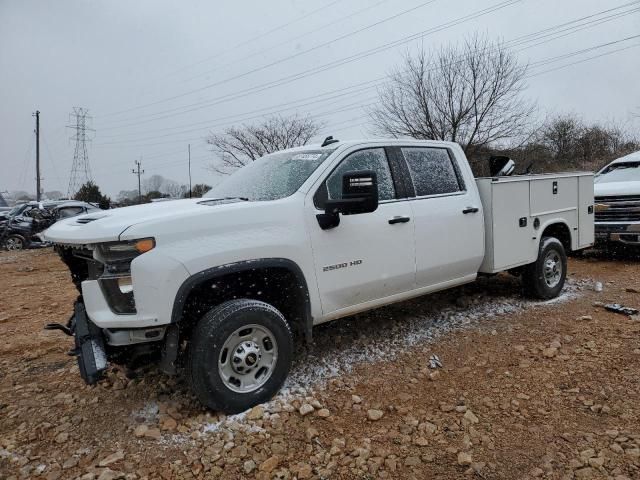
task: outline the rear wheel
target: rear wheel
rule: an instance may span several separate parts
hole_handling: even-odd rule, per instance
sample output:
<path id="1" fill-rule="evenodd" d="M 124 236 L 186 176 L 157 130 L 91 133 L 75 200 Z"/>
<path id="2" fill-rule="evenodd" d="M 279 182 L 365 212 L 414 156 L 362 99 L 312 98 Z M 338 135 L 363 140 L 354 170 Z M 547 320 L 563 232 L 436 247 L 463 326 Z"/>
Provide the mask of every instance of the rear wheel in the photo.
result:
<path id="1" fill-rule="evenodd" d="M 283 315 L 271 305 L 257 300 L 240 299 L 226 302 L 212 309 L 199 321 L 192 334 L 189 356 L 189 373 L 193 390 L 200 401 L 209 408 L 227 413 L 238 413 L 272 398 L 284 383 L 291 365 L 293 346 L 292 333 Z"/>
<path id="2" fill-rule="evenodd" d="M 6 240 L 5 244 L 7 249 L 12 251 L 15 250 L 23 250 L 26 245 L 26 241 L 22 236 L 18 235 L 10 235 Z"/>
<path id="3" fill-rule="evenodd" d="M 543 237 L 540 244 L 538 257 L 536 261 L 526 266 L 523 273 L 523 284 L 527 295 L 535 298 L 546 299 L 554 298 L 558 296 L 564 285 L 566 277 L 567 267 L 567 257 L 562 243 L 556 237 Z"/>

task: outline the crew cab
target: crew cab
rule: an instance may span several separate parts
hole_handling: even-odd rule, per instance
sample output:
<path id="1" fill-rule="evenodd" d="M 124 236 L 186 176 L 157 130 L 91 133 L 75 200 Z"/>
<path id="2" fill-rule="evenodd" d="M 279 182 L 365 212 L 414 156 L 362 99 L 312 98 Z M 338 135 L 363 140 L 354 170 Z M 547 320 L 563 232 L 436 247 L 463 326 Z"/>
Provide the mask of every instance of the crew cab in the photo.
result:
<path id="1" fill-rule="evenodd" d="M 640 152 L 636 152 L 615 160 L 599 171 L 595 179 L 595 225 L 596 239 L 599 244 L 623 244 L 633 246 L 640 246 Z"/>
<path id="2" fill-rule="evenodd" d="M 73 335 L 81 374 L 88 383 L 96 383 L 109 362 L 132 364 L 153 361 L 169 374 L 182 367 L 201 403 L 226 412 L 239 412 L 271 398 L 281 387 L 289 371 L 295 341 L 312 341 L 312 326 L 374 308 L 474 281 L 479 273 L 492 274 L 507 270 L 522 277 L 526 293 L 543 300 L 559 295 L 567 272 L 566 252 L 593 244 L 593 174 L 584 173 L 482 178 L 475 180 L 462 148 L 453 142 L 404 140 L 373 140 L 340 142 L 329 137 L 319 146 L 304 146 L 267 155 L 234 172 L 202 198 L 135 206 L 96 213 L 58 222 L 45 232 L 69 268 L 80 293 L 69 325 L 49 325 Z"/>

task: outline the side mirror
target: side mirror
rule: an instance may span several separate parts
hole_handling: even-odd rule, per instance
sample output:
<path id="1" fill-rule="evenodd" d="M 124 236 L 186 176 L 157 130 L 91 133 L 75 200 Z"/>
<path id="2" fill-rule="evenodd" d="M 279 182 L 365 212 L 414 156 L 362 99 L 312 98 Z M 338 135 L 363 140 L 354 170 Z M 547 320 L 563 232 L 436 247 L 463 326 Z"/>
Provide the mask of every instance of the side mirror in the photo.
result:
<path id="1" fill-rule="evenodd" d="M 317 215 L 317 219 L 322 229 L 329 229 L 337 227 L 340 222 L 339 214 L 347 215 L 367 213 L 375 211 L 378 206 L 378 191 L 377 176 L 375 172 L 371 170 L 363 170 L 343 173 L 342 181 L 342 198 L 334 200 L 327 200 L 325 204 L 325 213 Z"/>

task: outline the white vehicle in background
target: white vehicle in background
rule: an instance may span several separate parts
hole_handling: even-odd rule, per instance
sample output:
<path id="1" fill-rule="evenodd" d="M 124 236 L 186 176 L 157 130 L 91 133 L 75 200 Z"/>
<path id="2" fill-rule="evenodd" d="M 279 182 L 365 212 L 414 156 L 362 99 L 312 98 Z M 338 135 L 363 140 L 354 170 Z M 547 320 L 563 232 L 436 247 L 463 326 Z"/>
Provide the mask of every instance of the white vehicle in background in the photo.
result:
<path id="1" fill-rule="evenodd" d="M 595 230 L 598 243 L 608 244 L 617 243 L 636 246 L 640 246 L 640 151 L 615 160 L 598 172 L 595 178 Z"/>
<path id="2" fill-rule="evenodd" d="M 55 244 L 81 294 L 69 325 L 49 325 L 74 336 L 81 376 L 89 383 L 97 382 L 109 361 L 118 363 L 157 362 L 164 371 L 175 374 L 177 366 L 183 365 L 195 393 L 204 405 L 227 412 L 239 412 L 271 398 L 285 381 L 292 359 L 294 341 L 311 341 L 313 325 L 474 281 L 479 273 L 492 274 L 507 270 L 521 276 L 527 293 L 543 300 L 557 296 L 565 285 L 566 253 L 593 245 L 593 174 L 581 173 L 482 178 L 475 180 L 462 148 L 455 143 L 393 139 L 340 142 L 329 137 L 321 144 L 272 153 L 235 172 L 201 198 L 142 205 L 100 212 L 58 222 L 46 232 L 46 238 Z M 508 173 L 512 168 L 508 161 L 494 171 Z"/>

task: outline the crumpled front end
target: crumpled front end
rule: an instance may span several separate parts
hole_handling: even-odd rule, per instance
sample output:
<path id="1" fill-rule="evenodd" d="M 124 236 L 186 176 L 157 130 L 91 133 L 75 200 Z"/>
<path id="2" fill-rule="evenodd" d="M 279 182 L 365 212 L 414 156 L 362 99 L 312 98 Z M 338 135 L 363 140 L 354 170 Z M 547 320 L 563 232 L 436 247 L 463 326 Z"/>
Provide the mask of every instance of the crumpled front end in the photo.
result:
<path id="1" fill-rule="evenodd" d="M 167 342 L 171 343 L 171 352 L 175 352 L 177 327 L 170 325 L 173 296 L 165 294 L 176 290 L 188 274 L 180 263 L 154 251 L 155 243 L 153 239 L 146 238 L 134 241 L 108 242 L 91 245 L 56 245 L 56 250 L 65 264 L 69 267 L 72 279 L 80 294 L 74 305 L 74 313 L 67 325 L 49 324 L 47 328 L 61 330 L 74 337 L 75 345 L 70 354 L 76 356 L 82 377 L 90 385 L 98 381 L 110 362 L 134 368 L 149 363 L 161 362 L 167 349 Z M 176 359 L 171 358 L 161 366 L 168 374 L 176 370 L 171 363 Z"/>

